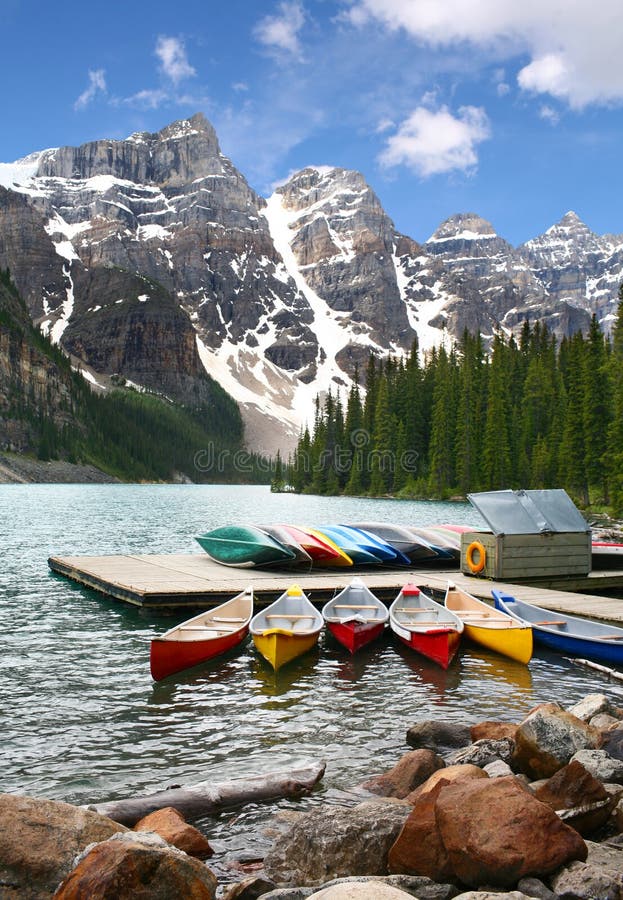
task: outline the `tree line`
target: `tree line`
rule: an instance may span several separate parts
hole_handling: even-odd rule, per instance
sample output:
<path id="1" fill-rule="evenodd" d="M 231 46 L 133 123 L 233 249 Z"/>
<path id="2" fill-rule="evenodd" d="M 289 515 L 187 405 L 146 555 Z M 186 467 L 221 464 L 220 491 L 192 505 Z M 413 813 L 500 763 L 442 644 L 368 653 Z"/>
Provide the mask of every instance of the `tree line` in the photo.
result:
<path id="1" fill-rule="evenodd" d="M 515 488 L 564 488 L 581 507 L 604 506 L 623 513 L 623 284 L 619 292 L 620 304 L 610 339 L 605 337 L 593 315 L 587 335 L 580 332 L 558 341 L 545 324 L 525 322 L 518 337 L 496 333 L 488 348 L 480 335 L 465 333 L 456 346 L 434 348 L 421 362 L 417 340 L 405 359 L 368 360 L 363 392 L 357 377 L 346 397 L 329 392 L 322 403 L 317 399 L 313 424 L 302 431 L 295 451 L 286 462 L 278 459 L 273 487 L 313 493 L 445 499 L 475 491 Z"/>

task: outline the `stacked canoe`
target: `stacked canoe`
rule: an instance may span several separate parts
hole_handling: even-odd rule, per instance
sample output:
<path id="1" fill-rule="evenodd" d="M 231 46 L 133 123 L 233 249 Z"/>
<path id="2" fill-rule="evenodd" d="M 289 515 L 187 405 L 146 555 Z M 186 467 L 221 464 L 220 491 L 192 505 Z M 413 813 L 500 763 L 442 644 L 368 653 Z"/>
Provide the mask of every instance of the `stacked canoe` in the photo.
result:
<path id="1" fill-rule="evenodd" d="M 315 527 L 298 525 L 251 525 L 235 524 L 218 527 L 195 538 L 211 558 L 223 565 L 238 567 L 301 567 L 309 569 L 316 567 L 384 566 L 401 567 L 442 562 L 447 565 L 457 564 L 460 557 L 461 526 L 431 526 L 424 528 L 402 526 L 383 523 L 357 523 L 348 525 L 334 524 Z"/>

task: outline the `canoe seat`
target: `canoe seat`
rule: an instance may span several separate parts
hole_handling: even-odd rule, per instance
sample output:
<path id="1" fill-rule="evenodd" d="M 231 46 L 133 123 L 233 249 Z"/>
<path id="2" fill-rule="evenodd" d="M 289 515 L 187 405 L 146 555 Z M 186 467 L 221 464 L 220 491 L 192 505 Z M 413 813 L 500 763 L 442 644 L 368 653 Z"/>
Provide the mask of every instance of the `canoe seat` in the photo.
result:
<path id="1" fill-rule="evenodd" d="M 242 623 L 246 621 L 246 619 L 241 617 L 222 617 L 212 616 L 210 621 L 226 623 Z"/>
<path id="2" fill-rule="evenodd" d="M 550 620 L 546 621 L 542 621 L 530 623 L 537 626 L 563 626 L 567 624 L 564 620 Z"/>
<path id="3" fill-rule="evenodd" d="M 349 604 L 335 604 L 334 607 L 336 609 L 377 609 L 377 607 L 373 605 Z"/>
<path id="4" fill-rule="evenodd" d="M 433 609 L 425 608 L 420 609 L 413 607 L 396 607 L 395 611 L 406 612 L 413 614 L 425 613 L 425 614 L 434 616 L 438 616 L 440 611 L 437 611 Z"/>
<path id="5" fill-rule="evenodd" d="M 210 626 L 196 625 L 186 625 L 179 628 L 180 631 L 195 631 L 210 632 L 214 634 L 226 634 L 231 633 L 231 629 L 217 629 Z"/>
<path id="6" fill-rule="evenodd" d="M 269 614 L 264 617 L 267 619 L 276 619 L 274 618 L 283 619 L 295 620 L 302 619 L 313 619 L 315 615 L 311 614 Z"/>
<path id="7" fill-rule="evenodd" d="M 619 640 L 617 641 L 623 640 L 623 635 L 604 634 L 595 636 L 598 640 Z"/>

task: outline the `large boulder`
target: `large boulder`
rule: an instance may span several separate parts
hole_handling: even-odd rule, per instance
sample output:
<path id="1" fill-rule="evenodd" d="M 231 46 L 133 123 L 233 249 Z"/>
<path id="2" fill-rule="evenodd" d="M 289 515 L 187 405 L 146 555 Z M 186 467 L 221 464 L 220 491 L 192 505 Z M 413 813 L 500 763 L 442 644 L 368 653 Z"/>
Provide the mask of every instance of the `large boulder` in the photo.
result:
<path id="1" fill-rule="evenodd" d="M 89 844 L 105 840 L 116 833 L 127 831 L 124 827 L 101 815 L 66 803 L 9 794 L 0 794 L 0 894 L 4 900 L 38 900 L 52 896 L 61 881 L 72 870 L 75 857 Z"/>
<path id="2" fill-rule="evenodd" d="M 449 785 L 440 791 L 435 806 L 435 818 L 440 836 L 454 874 L 464 884 L 475 887 L 484 884 L 499 887 L 512 887 L 522 877 L 530 875 L 540 876 L 551 873 L 569 861 L 586 859 L 587 847 L 576 831 L 564 824 L 548 806 L 535 799 L 515 777 L 482 780 L 475 779 Z"/>
<path id="3" fill-rule="evenodd" d="M 386 773 L 374 777 L 365 782 L 360 786 L 373 793 L 388 797 L 404 798 L 417 787 L 422 784 L 435 772 L 444 768 L 445 764 L 443 759 L 431 750 L 426 749 L 412 750 L 404 755 L 394 767 Z"/>
<path id="4" fill-rule="evenodd" d="M 617 797 L 610 794 L 604 787 L 601 781 L 597 780 L 578 760 L 573 760 L 535 790 L 535 798 L 549 806 L 560 815 L 565 810 L 564 821 L 584 836 L 589 835 L 606 823 L 617 802 Z"/>
<path id="5" fill-rule="evenodd" d="M 448 788 L 448 782 L 440 781 L 432 788 L 415 799 L 412 811 L 388 854 L 388 867 L 390 872 L 397 873 L 421 875 L 440 882 L 454 881 L 454 871 L 439 831 L 436 819 L 436 806 L 439 795 L 443 790 Z"/>
<path id="6" fill-rule="evenodd" d="M 215 900 L 217 879 L 203 863 L 170 846 L 154 833 L 142 833 L 126 832 L 94 845 L 81 859 L 74 870 L 66 877 L 54 895 L 55 900 L 162 900 L 178 897 L 188 900 Z"/>
<path id="7" fill-rule="evenodd" d="M 195 828 L 187 823 L 182 815 L 172 807 L 165 807 L 142 818 L 134 827 L 135 832 L 151 831 L 155 832 L 167 842 L 188 854 L 204 860 L 212 855 L 213 851 L 204 835 Z"/>
<path id="8" fill-rule="evenodd" d="M 578 750 L 599 748 L 602 739 L 600 732 L 555 704 L 544 704 L 530 713 L 519 726 L 516 733 L 513 765 L 533 779 L 549 778 L 570 761 L 572 757 Z"/>
<path id="9" fill-rule="evenodd" d="M 454 749 L 468 745 L 471 741 L 470 727 L 466 725 L 452 722 L 445 722 L 434 720 L 427 720 L 416 724 L 410 727 L 407 732 L 406 739 L 407 744 L 414 749 L 426 748 L 441 753 L 446 752 L 450 749 Z"/>
<path id="10" fill-rule="evenodd" d="M 421 785 L 406 797 L 407 802 L 413 804 L 419 796 L 431 792 L 439 782 L 452 783 L 450 782 L 459 781 L 471 778 L 486 778 L 490 776 L 481 768 L 477 766 L 468 764 L 457 764 L 448 766 L 435 772 Z"/>
<path id="11" fill-rule="evenodd" d="M 309 885 L 320 884 L 334 878 L 353 875 L 387 875 L 387 854 L 412 809 L 405 801 L 380 801 L 367 801 L 352 808 L 336 807 L 318 807 L 296 818 L 287 830 L 276 836 L 273 846 L 265 857 L 264 864 L 266 876 L 275 882 L 290 885 Z"/>

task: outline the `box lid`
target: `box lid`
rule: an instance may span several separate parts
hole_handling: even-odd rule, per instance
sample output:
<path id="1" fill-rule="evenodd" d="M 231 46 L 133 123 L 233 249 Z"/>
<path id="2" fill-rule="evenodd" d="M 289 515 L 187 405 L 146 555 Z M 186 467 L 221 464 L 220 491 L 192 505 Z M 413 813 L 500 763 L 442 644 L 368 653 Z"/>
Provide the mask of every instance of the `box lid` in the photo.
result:
<path id="1" fill-rule="evenodd" d="M 571 532 L 590 532 L 590 527 L 566 492 L 560 488 L 547 490 L 505 490 L 468 494 L 468 499 L 485 520 L 494 534 L 499 535 Z"/>

